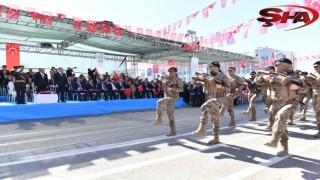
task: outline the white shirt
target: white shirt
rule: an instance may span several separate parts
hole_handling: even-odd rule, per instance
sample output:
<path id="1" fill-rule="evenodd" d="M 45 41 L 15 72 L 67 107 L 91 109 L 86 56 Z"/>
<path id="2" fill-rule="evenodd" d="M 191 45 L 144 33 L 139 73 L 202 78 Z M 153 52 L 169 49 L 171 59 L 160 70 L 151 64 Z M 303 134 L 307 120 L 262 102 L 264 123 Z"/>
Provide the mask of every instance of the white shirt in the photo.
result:
<path id="1" fill-rule="evenodd" d="M 111 83 L 112 87 L 113 90 L 117 89 L 113 83 Z"/>

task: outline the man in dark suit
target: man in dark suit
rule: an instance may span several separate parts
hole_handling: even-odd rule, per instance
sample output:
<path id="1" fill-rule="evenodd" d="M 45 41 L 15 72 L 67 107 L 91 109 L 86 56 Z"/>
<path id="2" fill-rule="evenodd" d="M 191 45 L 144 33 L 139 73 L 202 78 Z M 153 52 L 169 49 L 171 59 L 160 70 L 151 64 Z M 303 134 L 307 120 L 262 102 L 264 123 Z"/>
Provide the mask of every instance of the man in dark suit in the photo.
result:
<path id="1" fill-rule="evenodd" d="M 118 89 L 115 85 L 115 79 L 111 79 L 111 82 L 107 84 L 106 88 L 107 88 L 109 94 L 110 100 L 114 100 L 115 98 L 115 92 L 118 92 Z"/>
<path id="2" fill-rule="evenodd" d="M 65 88 L 67 84 L 67 78 L 65 73 L 63 73 L 63 68 L 60 67 L 56 73 L 54 75 L 54 81 L 55 85 L 57 94 L 61 97 L 60 98 L 61 102 L 65 102 L 64 97 Z"/>
<path id="3" fill-rule="evenodd" d="M 98 89 L 96 85 L 97 84 L 94 84 L 92 79 L 90 79 L 88 83 L 85 84 L 85 89 L 88 93 L 89 94 L 90 100 L 98 100 L 96 99 L 100 96 L 100 92 L 96 90 Z M 95 92 L 95 97 L 94 95 Z"/>
<path id="4" fill-rule="evenodd" d="M 26 104 L 25 101 L 26 88 L 27 78 L 24 74 L 23 72 L 23 68 L 22 66 L 18 66 L 17 65 L 16 70 L 13 74 L 13 75 L 15 78 L 15 84 L 14 82 L 16 92 L 17 94 L 17 104 Z"/>
<path id="5" fill-rule="evenodd" d="M 46 73 L 44 73 L 44 68 L 40 68 L 38 72 L 34 75 L 34 80 L 35 88 L 37 92 L 38 93 L 42 91 L 44 91 L 48 90 L 49 86 L 49 82 L 48 77 Z"/>
<path id="6" fill-rule="evenodd" d="M 75 94 L 76 93 L 78 95 L 78 99 L 80 99 L 80 101 L 85 100 L 89 99 L 88 98 L 88 93 L 85 89 L 84 87 L 86 86 L 81 82 L 81 78 L 79 77 L 78 76 L 76 83 L 75 81 L 72 85 L 72 88 Z M 81 93 L 85 93 L 84 94 L 81 99 Z"/>

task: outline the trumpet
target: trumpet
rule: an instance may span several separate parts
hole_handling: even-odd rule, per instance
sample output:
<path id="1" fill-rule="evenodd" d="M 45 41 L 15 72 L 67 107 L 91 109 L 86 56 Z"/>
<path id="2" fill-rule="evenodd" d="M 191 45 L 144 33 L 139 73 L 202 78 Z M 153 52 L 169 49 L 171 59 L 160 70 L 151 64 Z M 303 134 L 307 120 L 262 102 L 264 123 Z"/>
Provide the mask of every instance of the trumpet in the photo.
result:
<path id="1" fill-rule="evenodd" d="M 159 74 L 157 75 L 160 76 L 156 79 L 164 84 L 166 84 L 170 87 L 172 87 L 172 83 L 169 77 L 170 76 L 165 75 L 163 76 Z"/>

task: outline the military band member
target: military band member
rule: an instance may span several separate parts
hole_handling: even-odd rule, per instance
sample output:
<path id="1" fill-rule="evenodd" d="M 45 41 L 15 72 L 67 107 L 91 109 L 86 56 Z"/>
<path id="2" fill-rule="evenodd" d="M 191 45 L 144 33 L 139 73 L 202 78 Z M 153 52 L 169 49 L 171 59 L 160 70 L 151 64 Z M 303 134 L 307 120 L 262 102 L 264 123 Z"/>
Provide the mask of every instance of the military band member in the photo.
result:
<path id="1" fill-rule="evenodd" d="M 175 136 L 176 134 L 176 130 L 174 116 L 174 110 L 173 106 L 179 99 L 179 92 L 183 92 L 183 83 L 181 79 L 177 76 L 177 69 L 176 67 L 172 67 L 168 69 L 169 75 L 168 79 L 166 82 L 162 81 L 163 83 L 164 95 L 165 93 L 164 98 L 157 101 L 156 115 L 156 119 L 153 124 L 154 125 L 161 125 L 162 123 L 162 113 L 164 104 L 166 106 L 167 114 L 169 119 L 170 131 L 167 135 L 168 137 L 171 136 Z"/>
<path id="2" fill-rule="evenodd" d="M 222 106 L 221 110 L 220 111 L 220 116 L 223 117 L 224 115 L 224 110 L 227 109 L 230 116 L 230 121 L 229 126 L 235 126 L 234 107 L 234 101 L 239 95 L 241 91 L 244 87 L 244 82 L 242 78 L 236 75 L 236 68 L 234 67 L 229 67 L 228 70 L 229 76 L 228 76 L 230 84 L 230 90 L 228 94 L 227 95 L 227 101 L 226 106 Z"/>
<path id="3" fill-rule="evenodd" d="M 14 84 L 17 95 L 16 100 L 17 100 L 17 104 L 26 104 L 25 102 L 26 88 L 27 78 L 25 74 L 23 72 L 24 67 L 22 66 L 16 66 L 17 70 L 13 73 L 13 75 L 15 78 L 15 82 Z"/>
<path id="4" fill-rule="evenodd" d="M 276 61 L 275 67 L 277 75 L 272 75 L 270 74 L 261 76 L 254 81 L 258 84 L 261 83 L 261 79 L 264 81 L 269 81 L 272 86 L 270 87 L 272 102 L 269 113 L 276 118 L 272 127 L 272 136 L 270 140 L 264 145 L 276 148 L 280 140 L 282 146 L 282 150 L 276 154 L 280 157 L 288 155 L 288 139 L 287 122 L 289 118 L 293 115 L 297 107 L 298 103 L 296 100 L 298 93 L 304 90 L 305 86 L 299 78 L 299 77 L 292 69 L 292 61 L 285 58 L 283 58 Z"/>
<path id="5" fill-rule="evenodd" d="M 256 77 L 256 72 L 254 71 L 250 72 L 251 78 L 245 81 L 248 85 L 248 90 L 249 90 L 248 94 L 249 104 L 248 110 L 242 113 L 249 116 L 251 115 L 251 119 L 248 121 L 255 121 L 257 120 L 256 115 L 256 102 L 260 95 L 261 91 L 260 87 L 255 84 L 254 81 Z"/>
<path id="6" fill-rule="evenodd" d="M 220 71 L 220 64 L 217 62 L 213 62 L 209 64 L 208 63 L 208 67 L 211 75 L 212 76 L 214 77 L 212 81 L 205 80 L 205 84 L 207 96 L 207 100 L 201 107 L 201 112 L 200 123 L 198 128 L 196 131 L 192 132 L 192 134 L 197 135 L 205 135 L 206 133 L 206 127 L 209 116 L 210 113 L 211 117 L 211 121 L 213 125 L 213 138 L 207 143 L 211 144 L 215 144 L 220 142 L 220 105 L 225 104 L 227 100 L 226 96 L 229 91 L 230 87 L 230 83 L 228 77 L 222 73 Z"/>

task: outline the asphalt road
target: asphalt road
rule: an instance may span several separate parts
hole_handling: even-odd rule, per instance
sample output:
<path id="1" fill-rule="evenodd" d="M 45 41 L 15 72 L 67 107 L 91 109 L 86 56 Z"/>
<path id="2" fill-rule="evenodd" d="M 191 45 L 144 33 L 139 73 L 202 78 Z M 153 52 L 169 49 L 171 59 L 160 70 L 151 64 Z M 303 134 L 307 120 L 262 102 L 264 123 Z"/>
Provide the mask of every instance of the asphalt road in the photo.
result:
<path id="1" fill-rule="evenodd" d="M 263 145 L 270 137 L 270 132 L 265 129 L 267 120 L 263 110 L 264 104 L 257 104 L 258 122 L 248 122 L 249 118 L 241 113 L 248 105 L 235 106 L 237 127 L 228 127 L 229 119 L 227 111 L 221 122 L 221 143 L 216 145 L 207 145 L 208 140 L 212 137 L 212 126 L 210 122 L 207 127 L 207 137 L 196 137 L 191 134 L 197 127 L 199 123 L 200 108 L 183 108 L 175 109 L 175 114 L 178 136 L 167 138 L 165 135 L 169 130 L 167 117 L 164 113 L 164 124 L 160 126 L 151 126 L 155 116 L 155 111 L 118 112 L 108 115 L 64 118 L 33 121 L 25 121 L 0 124 L 0 179 L 88 179 L 151 180 L 167 180 L 186 179 L 199 180 L 228 179 L 232 180 L 239 179 L 291 179 L 320 179 L 320 140 L 311 136 L 317 132 L 314 114 L 311 109 L 308 111 L 307 122 L 299 122 L 300 116 L 297 112 L 294 126 L 288 126 L 290 139 L 289 143 L 290 155 L 281 159 L 275 155 L 281 148 L 270 148 Z"/>

